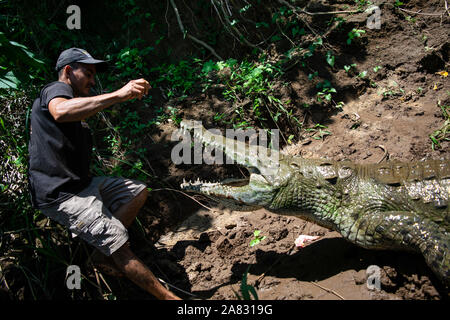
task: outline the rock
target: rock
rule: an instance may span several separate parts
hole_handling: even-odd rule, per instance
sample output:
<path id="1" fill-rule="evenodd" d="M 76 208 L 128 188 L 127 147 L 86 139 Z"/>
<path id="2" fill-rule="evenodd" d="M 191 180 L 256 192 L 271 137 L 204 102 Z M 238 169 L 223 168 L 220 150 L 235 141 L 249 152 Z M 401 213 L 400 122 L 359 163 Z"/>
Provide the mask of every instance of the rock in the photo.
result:
<path id="1" fill-rule="evenodd" d="M 219 238 L 215 245 L 217 250 L 218 251 L 220 256 L 223 257 L 227 256 L 232 250 L 233 247 L 228 238 L 224 236 L 220 237 L 222 238 Z"/>
<path id="2" fill-rule="evenodd" d="M 228 230 L 230 230 L 236 227 L 238 225 L 235 223 L 230 223 L 226 225 L 225 224 L 225 228 Z"/>

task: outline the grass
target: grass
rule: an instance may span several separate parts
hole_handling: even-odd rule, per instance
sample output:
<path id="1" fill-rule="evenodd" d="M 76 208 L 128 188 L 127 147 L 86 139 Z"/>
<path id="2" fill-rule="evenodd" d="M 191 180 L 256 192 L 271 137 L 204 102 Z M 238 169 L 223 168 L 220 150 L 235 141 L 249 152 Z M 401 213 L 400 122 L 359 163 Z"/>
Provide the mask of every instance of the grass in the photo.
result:
<path id="1" fill-rule="evenodd" d="M 245 273 L 243 274 L 241 283 L 240 288 L 240 293 L 237 292 L 233 290 L 233 291 L 235 295 L 238 300 L 252 300 L 252 296 L 253 296 L 253 300 L 259 300 L 258 295 L 255 288 L 247 283 L 248 274 L 250 267 L 251 266 L 248 266 Z"/>
<path id="2" fill-rule="evenodd" d="M 442 106 L 439 100 L 438 105 L 442 112 L 442 114 L 445 120 L 444 124 L 438 129 L 436 130 L 429 136 L 431 140 L 431 144 L 432 150 L 436 150 L 442 148 L 441 143 L 444 141 L 450 141 L 450 106 Z"/>

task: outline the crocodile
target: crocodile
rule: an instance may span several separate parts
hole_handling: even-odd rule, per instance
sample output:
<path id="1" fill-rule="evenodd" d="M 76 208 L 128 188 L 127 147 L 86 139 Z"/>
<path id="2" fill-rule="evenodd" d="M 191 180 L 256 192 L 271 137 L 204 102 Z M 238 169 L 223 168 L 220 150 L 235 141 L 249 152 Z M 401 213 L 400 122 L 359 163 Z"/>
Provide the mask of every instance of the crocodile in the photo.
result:
<path id="1" fill-rule="evenodd" d="M 186 134 L 193 129 L 195 139 L 200 139 L 204 145 L 220 150 L 249 171 L 249 179 L 228 179 L 222 182 L 184 181 L 180 186 L 182 190 L 202 194 L 246 211 L 262 208 L 277 214 L 295 216 L 338 232 L 350 242 L 367 249 L 398 250 L 412 251 L 423 255 L 425 262 L 446 287 L 450 287 L 450 215 L 449 209 L 450 187 L 450 160 L 427 160 L 411 162 L 388 161 L 381 163 L 359 164 L 348 161 L 335 161 L 324 159 L 307 159 L 299 156 L 287 155 L 274 149 L 249 144 L 217 134 L 204 128 L 200 122 L 185 119 L 181 123 L 181 130 Z"/>

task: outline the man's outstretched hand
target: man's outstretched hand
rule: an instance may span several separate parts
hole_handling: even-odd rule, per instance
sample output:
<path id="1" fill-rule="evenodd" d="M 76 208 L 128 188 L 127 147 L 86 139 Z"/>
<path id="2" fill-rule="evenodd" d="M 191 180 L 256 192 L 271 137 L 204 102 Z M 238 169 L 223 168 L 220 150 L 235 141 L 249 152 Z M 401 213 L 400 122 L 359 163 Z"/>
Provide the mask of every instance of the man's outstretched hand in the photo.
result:
<path id="1" fill-rule="evenodd" d="M 117 96 L 122 102 L 137 98 L 140 100 L 143 96 L 148 94 L 149 89 L 151 88 L 149 82 L 142 78 L 141 79 L 133 80 L 130 81 L 124 86 L 120 89 L 116 91 Z"/>
<path id="2" fill-rule="evenodd" d="M 151 85 L 144 79 L 138 79 L 136 80 L 132 80 L 121 88 L 111 93 L 89 97 L 78 97 L 70 99 L 63 97 L 56 97 L 49 102 L 48 108 L 55 121 L 60 122 L 70 122 L 83 120 L 116 103 L 124 102 L 135 98 L 142 99 L 143 95 L 147 95 Z"/>

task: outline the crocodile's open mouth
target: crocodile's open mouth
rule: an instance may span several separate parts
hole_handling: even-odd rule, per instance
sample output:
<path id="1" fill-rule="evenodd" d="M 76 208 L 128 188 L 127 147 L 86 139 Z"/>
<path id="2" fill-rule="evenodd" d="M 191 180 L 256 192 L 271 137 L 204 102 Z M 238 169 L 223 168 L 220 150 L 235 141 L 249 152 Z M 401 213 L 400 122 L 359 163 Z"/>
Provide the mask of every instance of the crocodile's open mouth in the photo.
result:
<path id="1" fill-rule="evenodd" d="M 268 183 L 264 177 L 258 173 L 254 172 L 255 170 L 250 170 L 249 177 L 243 178 L 229 178 L 219 181 L 205 181 L 198 179 L 194 181 L 187 181 L 183 178 L 183 182 L 180 187 L 185 190 L 193 189 L 198 190 L 198 186 L 222 186 L 232 188 L 244 187 L 249 185 L 256 175 L 259 177 L 255 180 L 267 182 Z"/>
<path id="2" fill-rule="evenodd" d="M 225 185 L 231 187 L 240 187 L 248 185 L 250 182 L 252 174 L 253 175 L 257 175 L 266 180 L 264 176 L 260 173 L 259 169 L 255 167 L 251 167 L 241 166 L 241 168 L 244 168 L 248 173 L 248 177 L 242 178 L 228 178 L 222 181 L 220 181 L 220 184 Z"/>
<path id="3" fill-rule="evenodd" d="M 231 187 L 240 187 L 248 185 L 250 180 L 248 179 L 250 178 L 235 179 L 231 178 L 233 179 L 227 179 L 220 182 L 223 186 L 224 185 Z"/>
<path id="4" fill-rule="evenodd" d="M 250 179 L 248 178 L 229 178 L 222 181 L 217 182 L 205 181 L 198 179 L 195 181 L 187 181 L 183 178 L 183 183 L 181 184 L 181 188 L 185 190 L 198 190 L 200 186 L 223 186 L 232 188 L 233 187 L 241 187 L 249 185 Z"/>
<path id="5" fill-rule="evenodd" d="M 226 202 L 228 206 L 233 207 L 238 210 L 257 209 L 257 208 L 262 207 L 270 202 L 276 192 L 262 175 L 254 173 L 251 173 L 249 178 L 237 179 L 233 178 L 224 180 L 220 182 L 207 182 L 198 180 L 193 182 L 191 181 L 188 182 L 184 181 L 180 186 L 182 190 L 202 194 L 222 202 L 225 198 L 233 201 L 232 203 Z M 234 205 L 231 203 L 238 205 L 239 209 Z"/>
<path id="6" fill-rule="evenodd" d="M 204 146 L 211 146 L 219 149 L 237 164 L 243 166 L 249 173 L 249 177 L 237 179 L 232 178 L 219 182 L 195 181 L 183 182 L 180 187 L 184 190 L 222 198 L 233 199 L 239 203 L 264 205 L 271 200 L 276 190 L 273 185 L 273 181 L 276 179 L 278 171 L 278 152 L 263 147 L 248 145 L 244 142 L 227 138 L 206 129 L 198 122 L 182 120 L 181 127 L 184 132 L 194 130 L 194 138 L 200 139 Z"/>

